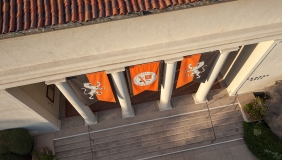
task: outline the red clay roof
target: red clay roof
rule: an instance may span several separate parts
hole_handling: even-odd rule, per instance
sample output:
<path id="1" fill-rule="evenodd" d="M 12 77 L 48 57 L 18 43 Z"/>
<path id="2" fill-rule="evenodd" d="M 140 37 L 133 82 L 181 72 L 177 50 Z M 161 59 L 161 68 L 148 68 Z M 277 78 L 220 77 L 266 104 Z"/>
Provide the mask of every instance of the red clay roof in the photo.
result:
<path id="1" fill-rule="evenodd" d="M 72 22 L 86 22 L 86 21 L 118 15 L 123 15 L 135 12 L 145 11 L 153 9 L 164 9 L 165 7 L 177 5 L 186 4 L 197 1 L 198 0 L 0 0 L 0 34 L 4 34 L 6 33 L 26 30 L 61 24 Z"/>

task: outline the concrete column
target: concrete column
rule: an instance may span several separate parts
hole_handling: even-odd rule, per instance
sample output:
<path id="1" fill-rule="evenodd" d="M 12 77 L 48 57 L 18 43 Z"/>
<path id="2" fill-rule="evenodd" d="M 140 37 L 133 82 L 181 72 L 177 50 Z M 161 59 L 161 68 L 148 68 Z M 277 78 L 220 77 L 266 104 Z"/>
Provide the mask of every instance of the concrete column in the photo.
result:
<path id="1" fill-rule="evenodd" d="M 207 102 L 207 101 L 206 97 L 212 86 L 220 71 L 224 63 L 230 52 L 238 50 L 238 47 L 234 48 L 232 48 L 220 50 L 220 54 L 217 57 L 211 69 L 211 71 L 209 75 L 208 74 L 208 78 L 205 83 L 201 83 L 196 93 L 192 95 L 196 104 L 203 103 Z"/>
<path id="2" fill-rule="evenodd" d="M 176 69 L 177 61 L 181 61 L 183 58 L 182 56 L 181 58 L 177 58 L 166 60 L 165 61 L 163 80 L 163 84 L 161 86 L 161 92 L 160 99 L 158 102 L 159 110 L 162 111 L 172 109 L 171 102 L 171 98 L 173 87 L 175 77 L 175 73 Z"/>
<path id="3" fill-rule="evenodd" d="M 108 70 L 105 72 L 110 73 L 113 79 L 114 84 L 118 99 L 121 106 L 122 112 L 122 117 L 125 118 L 133 117 L 135 116 L 134 111 L 132 107 L 130 97 L 128 92 L 128 88 L 126 83 L 125 78 L 123 71 L 126 70 L 123 68 L 118 68 L 120 69 Z"/>
<path id="4" fill-rule="evenodd" d="M 46 84 L 55 84 L 62 93 L 66 98 L 72 105 L 77 111 L 84 119 L 85 121 L 85 125 L 89 125 L 96 124 L 97 122 L 97 118 L 95 114 L 93 113 L 89 107 L 84 105 L 80 100 L 76 94 L 68 83 L 63 81 L 59 82 L 61 81 L 54 82 L 55 81 L 51 82 L 46 82 Z"/>

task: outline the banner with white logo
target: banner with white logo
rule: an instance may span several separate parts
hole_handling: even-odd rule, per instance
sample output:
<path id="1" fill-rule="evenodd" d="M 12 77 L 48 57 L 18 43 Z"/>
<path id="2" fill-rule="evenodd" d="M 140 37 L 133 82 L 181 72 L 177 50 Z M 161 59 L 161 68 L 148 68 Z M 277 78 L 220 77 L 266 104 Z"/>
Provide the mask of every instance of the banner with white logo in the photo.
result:
<path id="1" fill-rule="evenodd" d="M 129 69 L 127 69 L 127 74 L 130 85 L 131 94 L 134 95 L 136 95 L 146 90 L 154 91 L 158 91 L 159 89 L 160 79 L 159 81 L 160 73 L 160 62 L 150 62 L 152 63 L 148 63 L 134 66 L 129 67 Z"/>
<path id="2" fill-rule="evenodd" d="M 84 105 L 88 106 L 98 101 L 116 102 L 115 98 L 106 73 L 103 71 L 101 72 L 97 72 L 84 75 L 69 77 L 66 79 L 67 81 L 75 92 Z"/>
<path id="3" fill-rule="evenodd" d="M 176 87 L 177 88 L 181 87 L 193 81 L 200 82 L 205 82 L 207 79 L 210 72 L 212 66 L 216 58 L 219 53 L 216 51 L 217 52 L 212 52 L 200 54 L 197 54 L 185 57 L 184 58 L 181 63 L 179 74 Z"/>

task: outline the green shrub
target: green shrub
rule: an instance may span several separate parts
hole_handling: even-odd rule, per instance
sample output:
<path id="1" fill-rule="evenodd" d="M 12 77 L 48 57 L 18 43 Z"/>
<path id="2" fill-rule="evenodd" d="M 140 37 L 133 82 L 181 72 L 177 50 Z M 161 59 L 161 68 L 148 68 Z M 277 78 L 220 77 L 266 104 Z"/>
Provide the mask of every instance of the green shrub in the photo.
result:
<path id="1" fill-rule="evenodd" d="M 36 160 L 54 160 L 55 158 L 55 156 L 52 151 L 48 151 L 47 149 L 43 149 L 43 148 L 38 150 L 34 150 L 33 149 L 32 154 Z"/>
<path id="2" fill-rule="evenodd" d="M 2 155 L 10 153 L 9 149 L 4 145 L 0 143 L 0 155 Z"/>
<path id="3" fill-rule="evenodd" d="M 249 113 L 251 110 L 251 105 L 250 104 L 246 104 L 245 107 L 246 111 Z"/>
<path id="4" fill-rule="evenodd" d="M 262 120 L 264 117 L 268 109 L 268 108 L 265 104 L 264 100 L 259 97 L 256 97 L 255 99 L 250 102 L 250 103 L 245 105 L 245 109 L 250 116 L 250 119 L 254 121 Z"/>
<path id="5" fill-rule="evenodd" d="M 26 131 L 28 130 L 20 129 L 14 129 L 16 130 L 11 130 L 11 134 L 10 136 L 9 143 L 7 143 L 7 145 L 11 152 L 21 155 L 25 155 L 30 153 L 31 152 L 33 143 L 32 138 L 28 132 Z"/>
<path id="6" fill-rule="evenodd" d="M 263 122 L 254 122 L 250 123 L 244 122 L 244 139 L 247 145 L 250 150 L 255 156 L 261 160 L 282 160 L 282 140 L 279 139 L 268 127 L 265 122 L 261 121 Z"/>
<path id="7" fill-rule="evenodd" d="M 11 152 L 20 155 L 26 155 L 30 153 L 32 148 L 33 143 L 32 138 L 26 129 L 11 129 L 9 130 L 0 131 L 0 152 L 3 154 Z"/>

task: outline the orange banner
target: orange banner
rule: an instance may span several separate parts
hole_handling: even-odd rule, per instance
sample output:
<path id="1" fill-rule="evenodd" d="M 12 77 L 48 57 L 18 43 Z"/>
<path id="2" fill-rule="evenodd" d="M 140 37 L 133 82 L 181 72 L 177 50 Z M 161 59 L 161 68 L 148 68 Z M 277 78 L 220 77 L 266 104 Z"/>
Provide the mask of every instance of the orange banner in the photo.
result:
<path id="1" fill-rule="evenodd" d="M 186 84 L 191 82 L 192 80 L 193 82 L 194 76 L 192 73 L 191 71 L 191 73 L 187 72 L 187 69 L 191 68 L 195 66 L 197 66 L 198 63 L 200 59 L 201 55 L 202 54 L 195 54 L 195 55 L 184 57 L 184 58 L 181 63 L 179 74 L 177 82 L 176 88 L 178 88 Z"/>
<path id="2" fill-rule="evenodd" d="M 150 63 L 133 66 L 129 68 L 130 74 L 131 83 L 132 87 L 133 95 L 136 95 L 146 90 L 157 91 L 158 91 L 159 85 L 159 78 L 160 62 L 154 62 Z"/>
<path id="3" fill-rule="evenodd" d="M 88 79 L 92 86 L 91 87 L 93 88 L 91 88 L 96 96 L 98 100 L 102 101 L 115 102 L 116 102 L 115 98 L 112 91 L 111 86 L 108 79 L 107 74 L 106 75 L 105 71 L 101 71 L 103 72 L 98 72 L 87 74 L 86 75 Z"/>

